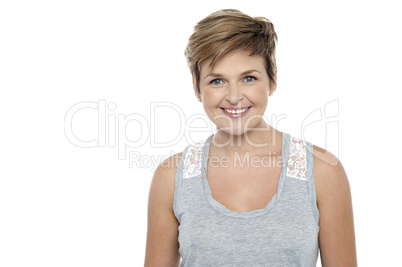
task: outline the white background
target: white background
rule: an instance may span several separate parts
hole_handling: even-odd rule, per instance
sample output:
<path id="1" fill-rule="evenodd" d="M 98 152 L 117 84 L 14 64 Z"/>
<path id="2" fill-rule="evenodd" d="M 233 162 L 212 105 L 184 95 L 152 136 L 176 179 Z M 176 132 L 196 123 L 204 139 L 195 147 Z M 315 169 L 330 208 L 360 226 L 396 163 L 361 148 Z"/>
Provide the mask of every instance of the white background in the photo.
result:
<path id="1" fill-rule="evenodd" d="M 142 266 L 145 252 L 148 190 L 155 166 L 147 165 L 149 159 L 160 160 L 164 156 L 179 152 L 190 142 L 180 131 L 186 126 L 174 109 L 160 108 L 151 119 L 151 103 L 164 101 L 178 106 L 188 119 L 195 114 L 204 114 L 201 103 L 197 102 L 192 90 L 191 78 L 183 52 L 194 25 L 213 11 L 224 8 L 236 8 L 252 16 L 265 16 L 273 22 L 279 39 L 277 48 L 278 88 L 268 105 L 266 116 L 285 114 L 286 118 L 273 126 L 280 130 L 302 138 L 302 122 L 313 112 L 325 111 L 324 106 L 329 103 L 328 112 L 337 116 L 319 121 L 306 128 L 303 138 L 338 155 L 347 172 L 352 192 L 359 266 L 394 266 L 399 261 L 402 218 L 400 214 L 401 163 L 400 126 L 402 42 L 400 32 L 402 21 L 396 1 L 209 1 L 185 2 L 163 1 L 104 1 L 3 1 L 0 5 L 0 112 L 1 120 L 0 143 L 0 266 Z M 150 125 L 143 128 L 135 121 L 123 123 L 117 142 L 124 142 L 126 137 L 133 141 L 144 137 L 145 143 L 136 148 L 126 147 L 127 156 L 131 152 L 142 157 L 141 164 L 130 166 L 129 158 L 119 160 L 118 148 L 107 139 L 103 147 L 83 148 L 73 144 L 65 135 L 65 117 L 71 107 L 84 101 L 115 105 L 116 110 L 105 110 L 111 121 L 103 121 L 110 132 L 120 132 L 113 126 L 112 120 L 143 116 Z M 77 112 L 70 126 L 76 136 L 85 141 L 98 139 L 98 109 L 87 109 Z M 180 132 L 179 138 L 169 146 L 156 147 L 151 144 L 151 138 L 160 143 L 175 139 Z M 207 138 L 209 131 L 193 135 L 195 141 Z"/>

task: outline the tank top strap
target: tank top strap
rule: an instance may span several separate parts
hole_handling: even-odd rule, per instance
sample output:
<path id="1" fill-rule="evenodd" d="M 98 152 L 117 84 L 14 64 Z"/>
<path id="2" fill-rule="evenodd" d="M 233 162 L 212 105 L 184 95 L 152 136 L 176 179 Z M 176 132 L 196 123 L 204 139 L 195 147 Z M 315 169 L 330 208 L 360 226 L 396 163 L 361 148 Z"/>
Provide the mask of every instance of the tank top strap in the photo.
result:
<path id="1" fill-rule="evenodd" d="M 307 186 L 312 208 L 313 214 L 315 219 L 318 224 L 319 221 L 319 212 L 317 204 L 316 194 L 314 177 L 313 173 L 314 169 L 313 146 L 311 142 L 305 141 L 306 145 L 307 165 L 307 178 L 308 176 L 307 182 Z"/>
<path id="2" fill-rule="evenodd" d="M 287 154 L 286 165 L 286 176 L 288 179 L 294 178 L 306 182 L 307 191 L 310 203 L 312 208 L 314 218 L 318 223 L 319 217 L 319 213 L 316 200 L 316 195 L 314 179 L 313 170 L 314 170 L 313 147 L 312 143 L 308 141 L 292 136 L 289 133 L 287 140 L 289 141 Z"/>
<path id="3" fill-rule="evenodd" d="M 182 185 L 184 179 L 189 179 L 199 177 L 202 175 L 202 167 L 203 159 L 206 155 L 205 150 L 206 144 L 208 144 L 212 136 L 211 134 L 206 140 L 193 144 L 188 145 L 183 151 L 183 152 L 176 169 L 175 180 L 175 186 L 173 206 L 173 210 L 176 217 L 180 223 L 180 218 L 178 213 L 180 193 Z"/>

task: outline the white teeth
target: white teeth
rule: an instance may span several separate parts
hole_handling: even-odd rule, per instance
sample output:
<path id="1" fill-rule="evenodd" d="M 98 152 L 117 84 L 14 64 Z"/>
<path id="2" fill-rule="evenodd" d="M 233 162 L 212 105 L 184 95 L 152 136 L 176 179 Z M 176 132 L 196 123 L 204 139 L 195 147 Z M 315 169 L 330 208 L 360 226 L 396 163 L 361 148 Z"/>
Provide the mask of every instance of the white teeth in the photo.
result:
<path id="1" fill-rule="evenodd" d="M 249 108 L 244 108 L 246 109 L 239 110 L 235 110 L 223 109 L 229 113 L 234 114 L 239 114 L 244 112 Z"/>

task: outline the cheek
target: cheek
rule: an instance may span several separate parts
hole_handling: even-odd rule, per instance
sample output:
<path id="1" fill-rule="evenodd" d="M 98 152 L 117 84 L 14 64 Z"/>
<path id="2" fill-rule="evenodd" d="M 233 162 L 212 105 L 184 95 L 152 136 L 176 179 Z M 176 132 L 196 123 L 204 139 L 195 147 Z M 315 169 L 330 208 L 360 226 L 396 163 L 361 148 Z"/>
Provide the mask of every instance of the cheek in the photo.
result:
<path id="1" fill-rule="evenodd" d="M 212 90 L 205 90 L 204 93 L 204 105 L 205 107 L 209 107 L 218 105 L 222 96 L 219 95 L 219 92 Z"/>
<path id="2" fill-rule="evenodd" d="M 259 103 L 267 103 L 268 99 L 269 92 L 269 88 L 265 86 L 258 86 L 260 87 L 256 87 L 251 91 L 249 93 L 250 98 Z"/>

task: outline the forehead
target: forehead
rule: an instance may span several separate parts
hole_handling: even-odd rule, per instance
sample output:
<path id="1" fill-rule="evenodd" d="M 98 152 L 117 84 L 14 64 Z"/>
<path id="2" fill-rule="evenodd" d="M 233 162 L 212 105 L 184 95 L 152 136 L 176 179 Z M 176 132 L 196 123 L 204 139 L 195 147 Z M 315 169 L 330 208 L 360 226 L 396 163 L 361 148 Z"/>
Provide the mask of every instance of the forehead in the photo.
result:
<path id="1" fill-rule="evenodd" d="M 226 73 L 231 74 L 240 73 L 251 69 L 255 69 L 263 72 L 265 68 L 264 60 L 262 56 L 256 55 L 250 56 L 250 52 L 241 50 L 243 51 L 234 51 L 227 54 L 219 60 L 211 68 L 210 64 L 212 59 L 209 59 L 202 63 L 200 72 L 202 77 L 207 74 L 212 72 L 217 73 L 222 73 L 222 74 Z"/>

